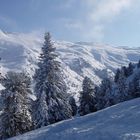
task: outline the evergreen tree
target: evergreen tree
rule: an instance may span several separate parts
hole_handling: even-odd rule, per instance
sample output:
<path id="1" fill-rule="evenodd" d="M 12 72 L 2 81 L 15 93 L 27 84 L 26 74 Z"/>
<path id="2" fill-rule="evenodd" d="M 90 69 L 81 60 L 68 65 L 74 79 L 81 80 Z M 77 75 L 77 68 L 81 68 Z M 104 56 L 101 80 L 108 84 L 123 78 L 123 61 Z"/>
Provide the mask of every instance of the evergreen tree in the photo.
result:
<path id="1" fill-rule="evenodd" d="M 112 89 L 112 81 L 108 78 L 104 78 L 106 79 L 103 79 L 101 84 L 97 91 L 97 109 L 99 110 L 112 105 L 114 104 L 113 100 Z"/>
<path id="2" fill-rule="evenodd" d="M 132 73 L 133 75 L 133 71 L 134 67 L 132 63 L 130 62 L 128 67 L 127 70 L 127 77 L 131 75 Z"/>
<path id="3" fill-rule="evenodd" d="M 115 82 L 117 82 L 119 78 L 120 74 L 120 69 L 117 69 L 114 79 Z"/>
<path id="4" fill-rule="evenodd" d="M 70 97 L 69 102 L 70 106 L 71 104 L 72 111 L 72 115 L 75 116 L 77 112 L 77 107 L 74 97 Z"/>
<path id="5" fill-rule="evenodd" d="M 129 83 L 129 87 L 128 94 L 131 99 L 140 97 L 140 72 L 139 72 L 135 75 L 134 76 L 131 82 Z"/>
<path id="6" fill-rule="evenodd" d="M 138 68 L 140 68 L 140 59 L 137 65 Z"/>
<path id="7" fill-rule="evenodd" d="M 126 82 L 126 73 L 125 68 L 122 68 L 121 71 L 120 76 L 118 80 L 116 87 L 117 86 L 115 93 L 116 91 L 115 95 L 116 97 L 115 96 L 116 100 L 115 98 L 116 103 L 117 103 L 127 100 L 128 96 L 128 86 Z"/>
<path id="8" fill-rule="evenodd" d="M 84 91 L 80 92 L 80 99 L 79 114 L 82 115 L 80 116 L 85 115 L 89 113 L 97 111 L 96 108 L 96 102 L 97 104 L 96 100 L 96 97 L 94 92 L 94 88 L 95 88 L 92 81 L 89 79 L 91 78 L 85 77 L 83 81 L 83 85 L 82 86 L 83 90 Z"/>
<path id="9" fill-rule="evenodd" d="M 128 77 L 128 71 L 126 66 L 124 66 L 121 68 L 121 72 L 120 76 L 124 75 L 122 76 L 127 77 Z"/>
<path id="10" fill-rule="evenodd" d="M 1 104 L 2 108 L 2 112 L 0 116 L 0 139 L 4 139 L 9 137 L 16 136 L 16 135 L 24 133 L 33 129 L 33 125 L 31 115 L 29 109 L 28 102 L 29 104 L 28 94 L 30 94 L 31 93 L 30 88 L 30 78 L 25 75 L 27 74 L 22 73 L 8 72 L 4 79 L 2 79 L 2 84 L 5 88 L 5 89 L 1 91 L 1 100 L 2 100 Z"/>
<path id="11" fill-rule="evenodd" d="M 37 95 L 37 100 L 34 107 L 36 111 L 35 112 L 34 117 L 36 121 L 36 127 L 46 126 L 46 125 L 60 121 L 66 119 L 70 118 L 72 116 L 72 112 L 71 107 L 68 102 L 67 98 L 67 94 L 66 85 L 63 79 L 63 76 L 60 63 L 57 59 L 57 56 L 55 52 L 55 48 L 51 40 L 51 38 L 50 33 L 47 33 L 46 32 L 44 40 L 45 38 L 44 44 L 42 48 L 42 53 L 40 57 L 40 61 L 38 65 L 39 68 L 37 70 L 35 76 L 35 80 L 36 84 L 35 85 L 35 91 Z"/>

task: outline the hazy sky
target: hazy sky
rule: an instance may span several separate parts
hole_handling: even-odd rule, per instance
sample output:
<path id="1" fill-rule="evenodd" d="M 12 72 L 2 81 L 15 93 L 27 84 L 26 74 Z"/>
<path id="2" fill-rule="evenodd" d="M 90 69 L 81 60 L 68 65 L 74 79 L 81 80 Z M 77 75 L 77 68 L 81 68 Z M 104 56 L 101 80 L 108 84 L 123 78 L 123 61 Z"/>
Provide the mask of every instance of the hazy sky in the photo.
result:
<path id="1" fill-rule="evenodd" d="M 82 41 L 101 42 L 116 45 L 140 46 L 140 0 L 0 0 L 0 28 L 5 31 L 12 32 L 23 32 L 28 33 L 32 32 L 34 34 L 40 34 L 45 31 L 49 31 L 53 34 L 54 38 L 59 40 L 76 41 Z"/>

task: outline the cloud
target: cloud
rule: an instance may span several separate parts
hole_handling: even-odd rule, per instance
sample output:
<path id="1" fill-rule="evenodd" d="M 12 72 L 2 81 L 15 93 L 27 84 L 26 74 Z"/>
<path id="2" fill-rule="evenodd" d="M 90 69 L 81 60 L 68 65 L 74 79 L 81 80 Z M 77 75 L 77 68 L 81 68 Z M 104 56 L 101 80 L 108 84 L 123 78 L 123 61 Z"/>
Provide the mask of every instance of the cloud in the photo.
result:
<path id="1" fill-rule="evenodd" d="M 127 10 L 129 10 L 136 1 L 137 0 L 85 0 L 81 0 L 82 3 L 86 10 L 85 9 L 84 15 L 80 15 L 82 16 L 82 20 L 81 18 L 77 18 L 80 20 L 74 20 L 70 22 L 67 23 L 66 26 L 69 29 L 74 29 L 81 30 L 82 34 L 81 32 L 82 38 L 93 40 L 100 41 L 104 38 L 105 33 L 105 29 L 107 25 L 112 23 L 117 17 Z"/>
<path id="2" fill-rule="evenodd" d="M 124 12 L 132 8 L 133 4 L 134 4 L 139 1 L 137 0 L 81 0 L 77 1 L 73 0 L 63 0 L 59 2 L 55 2 L 58 4 L 51 3 L 51 6 L 49 6 L 50 10 L 57 12 L 58 10 L 57 16 L 54 20 L 52 16 L 52 23 L 56 23 L 54 24 L 55 26 L 57 22 L 57 26 L 62 27 L 72 32 L 75 34 L 75 32 L 79 33 L 82 39 L 97 41 L 102 41 L 104 38 L 106 31 L 106 27 L 116 20 Z M 47 1 L 47 4 L 49 4 L 49 0 L 37 0 L 39 1 L 34 0 L 30 0 L 31 4 L 31 6 L 34 10 L 39 9 L 40 11 L 40 6 Z"/>
<path id="3" fill-rule="evenodd" d="M 106 27 L 107 24 L 112 22 L 115 19 L 124 11 L 129 9 L 135 1 L 136 0 L 98 0 L 100 1 L 87 0 L 88 11 L 87 12 L 87 20 L 92 26 L 90 30 L 91 34 L 90 33 L 91 38 L 96 39 L 94 40 L 99 40 L 103 38 L 105 33 L 104 31 Z"/>
<path id="4" fill-rule="evenodd" d="M 109 19 L 109 21 L 118 15 L 123 11 L 126 9 L 130 8 L 131 5 L 134 0 L 133 1 L 131 0 L 102 0 L 102 1 L 98 3 L 96 9 L 91 12 L 91 14 L 89 14 L 89 17 L 95 22 L 108 21 Z"/>

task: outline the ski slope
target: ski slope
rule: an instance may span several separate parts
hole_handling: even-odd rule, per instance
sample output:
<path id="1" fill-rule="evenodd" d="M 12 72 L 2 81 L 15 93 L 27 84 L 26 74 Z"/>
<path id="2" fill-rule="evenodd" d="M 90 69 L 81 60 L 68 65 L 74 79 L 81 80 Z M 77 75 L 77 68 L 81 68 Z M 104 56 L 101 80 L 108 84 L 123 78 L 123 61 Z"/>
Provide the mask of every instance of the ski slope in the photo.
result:
<path id="1" fill-rule="evenodd" d="M 140 140 L 140 122 L 139 124 L 140 116 L 140 98 L 125 102 L 119 104 L 91 114 L 83 117 L 77 118 L 75 118 L 58 123 L 33 131 L 26 133 L 26 134 L 11 138 L 10 140 Z"/>

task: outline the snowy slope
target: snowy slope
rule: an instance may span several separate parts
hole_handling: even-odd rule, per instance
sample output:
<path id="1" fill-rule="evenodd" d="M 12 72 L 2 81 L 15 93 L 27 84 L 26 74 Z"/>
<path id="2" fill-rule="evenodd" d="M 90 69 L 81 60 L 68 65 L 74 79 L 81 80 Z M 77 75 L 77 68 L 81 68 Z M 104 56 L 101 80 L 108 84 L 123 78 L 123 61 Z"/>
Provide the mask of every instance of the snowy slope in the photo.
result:
<path id="1" fill-rule="evenodd" d="M 140 115 L 140 98 L 137 99 L 125 102 L 122 103 L 92 114 L 82 117 L 69 120 L 54 124 L 34 131 L 26 133 L 26 134 L 12 138 L 11 140 L 140 140 L 140 125 L 139 121 Z"/>
<path id="2" fill-rule="evenodd" d="M 94 79 L 94 82 L 98 85 L 103 77 L 112 75 L 116 68 L 121 67 L 119 66 L 127 65 L 130 61 L 132 62 L 136 62 L 139 60 L 140 52 L 140 48 L 135 48 L 112 47 L 108 45 L 97 44 L 95 43 L 90 43 L 82 42 L 74 43 L 62 41 L 57 41 L 53 43 L 56 47 L 62 61 L 63 70 L 65 75 L 66 82 L 69 88 L 69 91 L 74 93 L 75 92 L 77 93 L 81 88 L 81 82 L 84 76 L 88 76 Z M 2 58 L 1 62 L 0 60 L 1 70 L 3 74 L 7 71 L 10 70 L 25 70 L 31 74 L 32 76 L 36 67 L 37 61 L 42 44 L 43 40 L 31 34 L 3 33 L 5 32 L 0 31 L 0 57 Z"/>
<path id="3" fill-rule="evenodd" d="M 10 70 L 15 70 L 19 71 L 22 70 L 26 70 L 26 68 L 29 73 L 33 72 L 35 67 L 37 58 L 38 58 L 40 47 L 40 43 L 41 41 L 37 38 L 36 38 L 29 34 L 30 35 L 20 34 L 7 34 L 0 31 L 0 55 L 1 59 L 0 63 L 2 67 L 1 70 L 3 72 Z"/>

